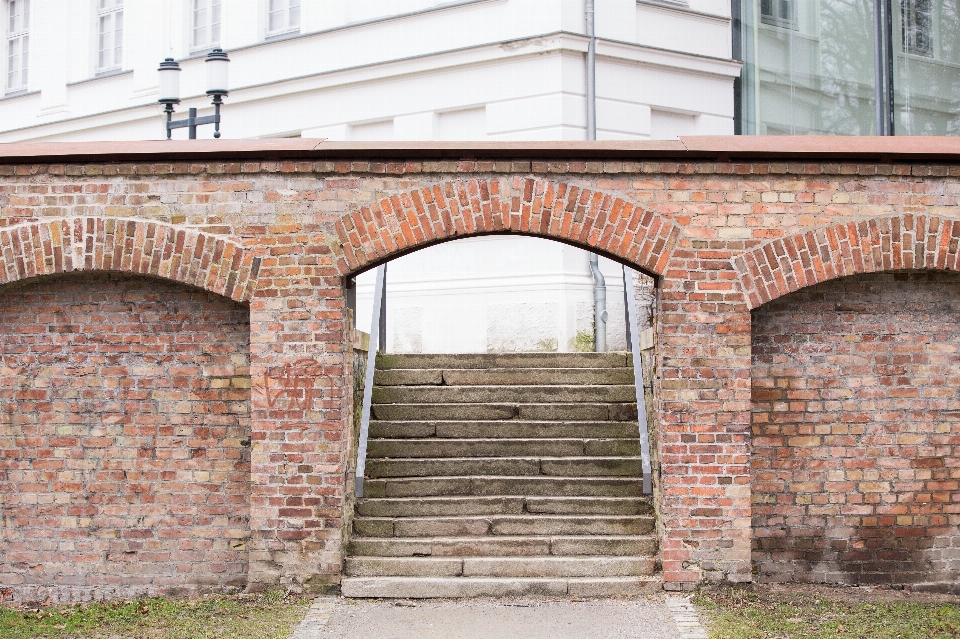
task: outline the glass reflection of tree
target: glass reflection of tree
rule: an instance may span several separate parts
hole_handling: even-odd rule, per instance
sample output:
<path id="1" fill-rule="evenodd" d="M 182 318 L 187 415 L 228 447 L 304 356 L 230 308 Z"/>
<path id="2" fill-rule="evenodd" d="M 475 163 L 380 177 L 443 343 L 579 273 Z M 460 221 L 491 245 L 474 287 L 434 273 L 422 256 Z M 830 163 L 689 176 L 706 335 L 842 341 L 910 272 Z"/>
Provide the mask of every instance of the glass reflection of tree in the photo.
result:
<path id="1" fill-rule="evenodd" d="M 873 0 L 830 0 L 818 3 L 820 10 L 820 37 L 819 46 L 821 74 L 819 79 L 820 105 L 820 130 L 825 133 L 853 135 L 869 135 L 875 131 L 874 113 Z"/>
<path id="2" fill-rule="evenodd" d="M 945 73 L 939 74 L 947 86 L 940 90 L 938 94 L 949 96 L 947 101 L 949 113 L 944 133 L 948 135 L 960 135 L 960 68 L 955 65 L 960 65 L 960 42 L 956 30 L 960 24 L 960 0 L 943 0 L 939 18 L 940 22 L 940 39 L 939 46 L 941 54 L 941 60 L 953 66 L 947 68 Z"/>
<path id="3" fill-rule="evenodd" d="M 896 50 L 896 62 L 897 70 L 895 84 L 897 110 L 900 114 L 899 133 L 911 135 L 960 135 L 960 106 L 956 97 L 960 94 L 960 40 L 956 35 L 957 26 L 960 22 L 960 0 L 940 0 L 932 3 L 933 7 L 922 6 L 930 13 L 928 21 L 914 27 L 924 26 L 930 31 L 923 36 L 930 38 L 928 55 L 921 55 L 914 51 L 907 53 L 902 38 Z M 902 26 L 904 15 L 919 9 L 911 0 L 900 0 L 899 17 Z M 897 36 L 903 32 L 898 29 Z"/>

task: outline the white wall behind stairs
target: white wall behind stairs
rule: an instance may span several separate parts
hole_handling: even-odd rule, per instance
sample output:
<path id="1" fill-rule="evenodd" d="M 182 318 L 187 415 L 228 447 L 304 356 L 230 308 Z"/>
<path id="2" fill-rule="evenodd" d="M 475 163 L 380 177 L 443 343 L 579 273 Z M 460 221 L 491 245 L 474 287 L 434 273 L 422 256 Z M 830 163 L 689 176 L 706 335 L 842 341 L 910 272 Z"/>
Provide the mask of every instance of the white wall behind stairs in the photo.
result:
<path id="1" fill-rule="evenodd" d="M 389 262 L 387 278 L 387 351 L 399 353 L 454 353 L 592 350 L 593 322 L 593 283 L 588 264 L 588 253 L 582 249 L 539 238 L 512 236 L 493 236 L 453 241 L 428 248 Z M 622 269 L 619 264 L 600 256 L 600 266 L 606 280 L 608 317 L 607 350 L 626 350 Z M 361 274 L 357 280 L 357 329 L 370 331 L 375 270 Z"/>

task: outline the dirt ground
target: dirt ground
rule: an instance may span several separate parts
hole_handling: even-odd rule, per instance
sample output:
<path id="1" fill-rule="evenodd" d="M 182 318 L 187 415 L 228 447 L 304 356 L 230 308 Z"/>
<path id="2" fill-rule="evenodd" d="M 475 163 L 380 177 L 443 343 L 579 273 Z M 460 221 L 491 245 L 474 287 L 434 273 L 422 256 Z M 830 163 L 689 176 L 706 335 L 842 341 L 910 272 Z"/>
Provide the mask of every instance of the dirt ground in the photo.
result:
<path id="1" fill-rule="evenodd" d="M 885 587 L 759 584 L 753 585 L 702 588 L 694 597 L 704 625 L 715 639 L 960 639 L 960 596 Z"/>
<path id="2" fill-rule="evenodd" d="M 846 604 L 881 603 L 892 603 L 896 602 L 926 604 L 949 603 L 960 604 L 960 595 L 956 595 L 915 591 L 908 588 L 894 589 L 889 587 L 871 586 L 856 586 L 797 584 L 753 584 L 742 589 L 756 593 L 763 593 L 766 598 L 781 600 L 787 600 L 817 596 L 833 602 Z M 725 587 L 705 587 L 702 592 L 719 594 L 731 589 Z"/>

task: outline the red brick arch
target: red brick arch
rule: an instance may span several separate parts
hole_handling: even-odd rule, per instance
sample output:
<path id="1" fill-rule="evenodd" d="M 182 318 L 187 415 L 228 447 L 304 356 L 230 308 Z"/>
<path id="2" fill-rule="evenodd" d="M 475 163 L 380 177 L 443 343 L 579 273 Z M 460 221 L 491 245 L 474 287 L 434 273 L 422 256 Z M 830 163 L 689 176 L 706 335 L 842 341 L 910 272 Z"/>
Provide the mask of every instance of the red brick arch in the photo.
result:
<path id="1" fill-rule="evenodd" d="M 95 217 L 91 216 L 34 221 L 0 229 L 0 285 L 34 277 L 77 271 L 115 271 L 156 276 L 209 290 L 239 302 L 248 302 L 256 283 L 259 261 L 251 252 L 232 240 L 195 230 L 175 227 L 164 223 L 132 219 Z"/>
<path id="2" fill-rule="evenodd" d="M 342 273 L 353 273 L 409 251 L 445 240 L 484 234 L 511 232 L 560 240 L 611 255 L 652 274 L 662 274 L 681 230 L 676 224 L 625 200 L 602 192 L 561 182 L 529 178 L 484 179 L 475 178 L 448 181 L 391 196 L 346 215 L 335 223 L 343 251 Z"/>
<path id="3" fill-rule="evenodd" d="M 832 279 L 857 274 L 894 270 L 929 269 L 960 271 L 960 221 L 935 216 L 905 214 L 896 216 L 848 222 L 775 240 L 757 247 L 733 260 L 748 304 L 751 309 L 799 289 Z"/>

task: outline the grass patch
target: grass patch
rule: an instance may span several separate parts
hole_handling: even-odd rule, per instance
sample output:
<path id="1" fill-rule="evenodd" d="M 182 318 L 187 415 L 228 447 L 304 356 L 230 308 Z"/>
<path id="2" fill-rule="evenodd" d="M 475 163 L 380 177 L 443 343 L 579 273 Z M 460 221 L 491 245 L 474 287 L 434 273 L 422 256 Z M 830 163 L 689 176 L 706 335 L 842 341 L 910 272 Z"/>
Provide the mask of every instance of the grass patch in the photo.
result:
<path id="1" fill-rule="evenodd" d="M 176 600 L 155 598 L 138 600 L 68 606 L 50 606 L 26 609 L 0 606 L 0 637 L 6 639 L 286 639 L 303 617 L 311 601 L 295 595 L 285 596 L 282 590 L 257 595 L 211 596 L 188 600 Z"/>
<path id="2" fill-rule="evenodd" d="M 851 588 L 748 586 L 703 589 L 694 600 L 704 614 L 711 639 L 916 639 L 947 639 L 960 637 L 960 603 L 955 598 L 914 596 L 909 593 Z"/>

